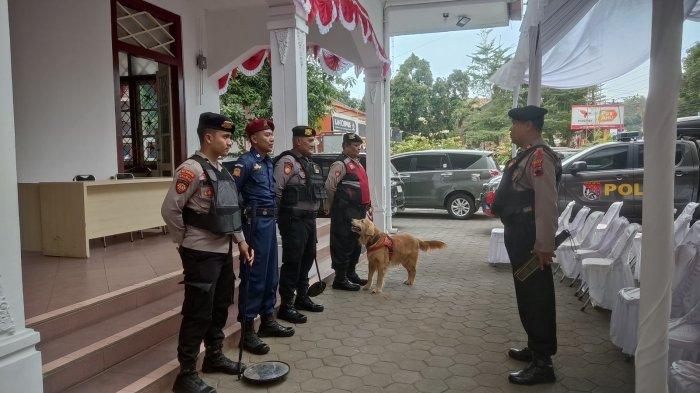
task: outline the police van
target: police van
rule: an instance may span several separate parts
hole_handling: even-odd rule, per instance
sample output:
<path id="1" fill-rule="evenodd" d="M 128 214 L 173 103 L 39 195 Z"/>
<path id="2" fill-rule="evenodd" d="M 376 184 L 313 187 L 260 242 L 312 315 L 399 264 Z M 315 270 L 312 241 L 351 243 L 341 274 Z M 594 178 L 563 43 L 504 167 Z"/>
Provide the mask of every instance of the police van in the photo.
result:
<path id="1" fill-rule="evenodd" d="M 642 210 L 644 159 L 644 144 L 642 140 L 629 139 L 624 141 L 611 142 L 593 146 L 563 160 L 562 165 L 562 177 L 558 192 L 558 208 L 560 213 L 570 201 L 575 201 L 577 207 L 588 206 L 593 210 L 606 211 L 612 202 L 623 201 L 623 206 L 620 214 L 632 221 L 641 222 Z M 675 207 L 679 213 L 689 201 L 699 201 L 700 171 L 700 116 L 678 119 L 674 175 L 674 199 Z M 498 184 L 484 184 L 484 190 L 486 194 L 494 192 Z M 482 207 L 487 214 L 490 207 L 488 202 Z M 482 200 L 487 201 L 494 199 L 486 197 Z"/>

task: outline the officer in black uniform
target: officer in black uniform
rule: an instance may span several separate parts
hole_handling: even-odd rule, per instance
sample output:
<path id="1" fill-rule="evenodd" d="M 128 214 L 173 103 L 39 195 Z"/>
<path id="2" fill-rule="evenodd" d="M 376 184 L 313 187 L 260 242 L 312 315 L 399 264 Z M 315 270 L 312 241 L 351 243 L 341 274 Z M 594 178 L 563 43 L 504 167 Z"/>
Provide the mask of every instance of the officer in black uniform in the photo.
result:
<path id="1" fill-rule="evenodd" d="M 371 210 L 371 202 L 368 177 L 360 161 L 359 156 L 363 142 L 359 135 L 352 133 L 346 133 L 343 137 L 343 153 L 339 156 L 338 160 L 331 165 L 326 183 L 327 196 L 325 212 L 331 215 L 331 228 L 330 247 L 332 263 L 332 267 L 335 271 L 335 277 L 332 287 L 339 290 L 358 291 L 362 285 L 366 285 L 367 280 L 359 277 L 356 272 L 356 268 L 361 252 L 361 246 L 358 241 L 359 235 L 351 230 L 351 219 L 364 219 Z"/>
<path id="2" fill-rule="evenodd" d="M 279 210 L 278 226 L 282 240 L 282 264 L 280 274 L 279 292 L 281 299 L 281 305 L 277 317 L 292 323 L 306 323 L 307 317 L 298 311 L 323 312 L 323 306 L 312 301 L 307 294 L 309 283 L 308 274 L 316 256 L 317 235 L 316 230 L 316 216 L 321 202 L 327 197 L 321 167 L 310 159 L 313 147 L 317 144 L 315 129 L 307 126 L 297 126 L 292 129 L 293 137 L 293 149 L 281 153 L 275 160 L 274 174 Z"/>
<path id="3" fill-rule="evenodd" d="M 178 246 L 184 270 L 185 295 L 182 308 L 182 320 L 178 343 L 178 360 L 181 368 L 173 387 L 175 393 L 207 393 L 216 391 L 200 379 L 195 368 L 202 340 L 206 349 L 202 372 L 221 372 L 238 375 L 246 367 L 227 358 L 222 354 L 223 331 L 228 315 L 228 308 L 232 304 L 235 278 L 232 260 L 232 242 L 236 241 L 242 260 L 251 261 L 251 251 L 241 230 L 241 215 L 237 199 L 237 190 L 234 180 L 224 167 L 219 164 L 218 159 L 227 154 L 231 146 L 232 121 L 226 117 L 215 113 L 203 113 L 199 120 L 198 133 L 201 145 L 200 150 L 178 167 L 172 184 L 162 205 L 162 215 L 170 230 L 171 236 Z"/>
<path id="4" fill-rule="evenodd" d="M 512 120 L 511 139 L 521 150 L 507 165 L 498 189 L 492 210 L 504 223 L 504 241 L 514 273 L 534 255 L 538 258 L 541 268 L 523 282 L 514 277 L 517 303 L 521 321 L 528 337 L 528 346 L 523 349 L 512 349 L 507 352 L 509 356 L 517 360 L 530 362 L 528 366 L 522 370 L 510 373 L 509 378 L 510 383 L 527 385 L 554 382 L 555 378 L 551 357 L 557 349 L 554 283 L 550 264 L 554 255 L 554 240 L 557 228 L 557 185 L 561 175 L 561 165 L 558 157 L 542 140 L 541 135 L 546 109 L 531 105 L 512 109 L 508 113 Z"/>

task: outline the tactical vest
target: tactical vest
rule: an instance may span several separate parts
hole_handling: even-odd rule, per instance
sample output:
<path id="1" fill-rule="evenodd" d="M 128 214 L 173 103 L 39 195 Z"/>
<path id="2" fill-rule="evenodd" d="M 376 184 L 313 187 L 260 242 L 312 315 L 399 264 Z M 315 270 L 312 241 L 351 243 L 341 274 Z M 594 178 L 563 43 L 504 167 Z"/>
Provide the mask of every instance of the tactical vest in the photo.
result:
<path id="1" fill-rule="evenodd" d="M 221 171 L 218 170 L 204 158 L 196 154 L 189 158 L 198 162 L 202 167 L 207 178 L 207 182 L 212 188 L 214 195 L 213 195 L 208 213 L 198 213 L 186 206 L 183 210 L 183 220 L 185 224 L 206 230 L 218 235 L 228 235 L 241 230 L 241 213 L 238 202 L 238 195 L 234 180 L 227 170 L 223 166 Z"/>
<path id="2" fill-rule="evenodd" d="M 348 156 L 342 155 L 340 157 L 345 166 L 346 173 L 337 186 L 336 196 L 335 200 L 343 201 L 355 205 L 367 205 L 371 203 L 368 178 L 365 170 L 362 165 L 355 162 Z"/>
<path id="3" fill-rule="evenodd" d="M 320 166 L 301 154 L 292 150 L 284 151 L 274 159 L 274 166 L 283 157 L 287 155 L 291 156 L 301 165 L 302 169 L 306 175 L 305 184 L 287 185 L 283 188 L 280 204 L 282 208 L 287 208 L 294 207 L 299 202 L 309 202 L 313 203 L 327 198 L 324 179 Z"/>
<path id="4" fill-rule="evenodd" d="M 520 162 L 530 156 L 530 153 L 537 148 L 541 148 L 555 161 L 556 181 L 557 186 L 560 180 L 562 171 L 559 157 L 556 154 L 551 148 L 545 145 L 535 145 L 521 152 L 513 159 L 508 163 L 503 175 L 495 196 L 495 200 L 491 208 L 492 213 L 501 218 L 504 224 L 512 223 L 516 219 L 534 220 L 534 210 L 535 194 L 533 189 L 528 189 L 520 191 L 516 191 L 513 187 L 513 174 Z"/>

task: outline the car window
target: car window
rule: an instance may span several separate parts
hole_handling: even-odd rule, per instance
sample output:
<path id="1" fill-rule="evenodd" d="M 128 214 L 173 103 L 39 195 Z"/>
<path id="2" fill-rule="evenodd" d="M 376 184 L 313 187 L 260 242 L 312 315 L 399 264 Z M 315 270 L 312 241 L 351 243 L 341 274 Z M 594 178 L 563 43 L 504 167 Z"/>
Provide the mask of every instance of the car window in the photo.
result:
<path id="1" fill-rule="evenodd" d="M 417 155 L 416 160 L 415 171 L 423 171 L 440 170 L 447 169 L 447 157 L 443 154 L 437 154 L 435 155 Z"/>
<path id="2" fill-rule="evenodd" d="M 598 171 L 624 169 L 628 168 L 628 145 L 622 145 L 606 148 L 604 148 L 594 152 L 582 158 L 582 160 L 586 162 L 587 166 L 586 171 Z"/>
<path id="3" fill-rule="evenodd" d="M 467 169 L 480 159 L 482 156 L 478 154 L 461 154 L 453 153 L 448 155 L 452 169 L 457 170 L 463 169 Z"/>
<path id="4" fill-rule="evenodd" d="M 681 143 L 676 143 L 675 160 L 675 165 L 679 165 L 682 161 L 687 151 L 687 146 Z M 644 145 L 639 143 L 638 148 L 638 153 L 637 168 L 643 168 L 644 164 Z"/>
<path id="5" fill-rule="evenodd" d="M 396 168 L 399 172 L 407 172 L 411 170 L 410 166 L 413 157 L 411 156 L 401 156 L 403 157 L 399 157 L 392 159 L 391 158 L 391 162 Z"/>

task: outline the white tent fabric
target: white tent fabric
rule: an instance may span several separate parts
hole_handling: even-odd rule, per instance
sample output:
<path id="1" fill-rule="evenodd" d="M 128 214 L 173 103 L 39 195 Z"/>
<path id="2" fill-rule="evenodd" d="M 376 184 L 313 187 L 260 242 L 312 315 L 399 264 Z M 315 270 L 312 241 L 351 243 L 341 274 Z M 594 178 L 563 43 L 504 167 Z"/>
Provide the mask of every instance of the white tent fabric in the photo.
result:
<path id="1" fill-rule="evenodd" d="M 586 87 L 606 82 L 630 71 L 649 59 L 650 51 L 652 0 L 607 0 L 603 1 L 577 0 L 544 1 L 540 0 L 537 5 L 538 11 L 529 16 L 530 3 L 523 18 L 520 40 L 513 59 L 500 68 L 491 78 L 492 83 L 509 90 L 529 80 L 527 73 L 530 49 L 530 30 L 540 21 L 540 45 L 543 54 L 542 59 L 541 85 L 561 89 Z M 684 0 L 685 14 L 692 20 L 700 20 L 700 2 L 696 0 Z"/>

